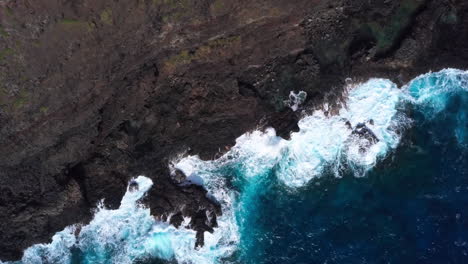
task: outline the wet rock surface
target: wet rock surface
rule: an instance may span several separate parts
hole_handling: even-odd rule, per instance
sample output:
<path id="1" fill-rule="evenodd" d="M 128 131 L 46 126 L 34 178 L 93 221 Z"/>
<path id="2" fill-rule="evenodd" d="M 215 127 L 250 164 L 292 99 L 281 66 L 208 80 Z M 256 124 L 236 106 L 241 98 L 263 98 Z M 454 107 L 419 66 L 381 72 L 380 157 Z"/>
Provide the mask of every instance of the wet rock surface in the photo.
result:
<path id="1" fill-rule="evenodd" d="M 23 249 L 33 244 L 50 241 L 51 235 L 70 224 L 89 221 L 92 209 L 102 198 L 110 209 L 118 207 L 129 180 L 136 175 L 146 175 L 156 183 L 145 200 L 155 217 L 167 219 L 170 215 L 172 224 L 179 225 L 184 217 L 191 216 L 191 227 L 198 231 L 197 243 L 202 245 L 204 232 L 216 227 L 216 216 L 222 213 L 217 203 L 208 199 L 204 188 L 194 185 L 182 186 L 171 178 L 168 163 L 182 153 L 197 154 L 206 159 L 214 158 L 234 144 L 235 138 L 252 129 L 273 126 L 285 139 L 295 130 L 302 111 L 291 111 L 286 102 L 290 91 L 305 91 L 308 95 L 303 110 L 326 103 L 337 103 L 346 77 L 359 81 L 371 77 L 385 77 L 401 84 L 418 74 L 447 67 L 468 68 L 468 4 L 462 0 L 313 0 L 278 0 L 260 1 L 204 0 L 72 1 L 58 0 L 50 1 L 2 0 L 0 4 L 0 249 L 0 260 L 20 259 Z"/>

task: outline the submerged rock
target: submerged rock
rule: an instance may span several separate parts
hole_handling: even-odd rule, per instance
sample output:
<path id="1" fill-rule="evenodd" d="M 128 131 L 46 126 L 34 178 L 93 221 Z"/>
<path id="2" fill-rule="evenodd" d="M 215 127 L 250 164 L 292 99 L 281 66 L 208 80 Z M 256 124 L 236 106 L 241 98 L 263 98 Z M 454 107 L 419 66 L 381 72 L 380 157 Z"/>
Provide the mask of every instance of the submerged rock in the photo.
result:
<path id="1" fill-rule="evenodd" d="M 368 143 L 374 144 L 380 141 L 376 135 L 374 133 L 369 127 L 367 127 L 365 123 L 358 123 L 352 132 L 352 134 L 357 135 L 361 138 L 363 138 L 370 142 Z"/>

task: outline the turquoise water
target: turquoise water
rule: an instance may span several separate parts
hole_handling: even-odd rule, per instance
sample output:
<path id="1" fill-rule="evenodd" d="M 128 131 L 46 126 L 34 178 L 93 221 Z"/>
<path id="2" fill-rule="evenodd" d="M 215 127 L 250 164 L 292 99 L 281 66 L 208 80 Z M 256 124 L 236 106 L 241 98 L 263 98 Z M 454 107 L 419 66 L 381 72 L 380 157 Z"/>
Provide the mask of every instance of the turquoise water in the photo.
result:
<path id="1" fill-rule="evenodd" d="M 154 183 L 142 176 L 135 179 L 139 186 L 138 190 L 128 190 L 119 209 L 109 210 L 99 207 L 92 222 L 82 228 L 78 236 L 74 236 L 76 225 L 56 234 L 51 244 L 33 246 L 26 251 L 21 263 L 281 263 L 468 263 L 468 72 L 450 69 L 420 76 L 404 87 L 399 87 L 386 79 L 372 79 L 365 83 L 347 87 L 347 101 L 336 116 L 326 116 L 322 110 L 305 117 L 299 123 L 300 130 L 287 141 L 275 136 L 275 130 L 255 131 L 238 137 L 236 146 L 218 160 L 202 161 L 194 155 L 175 160 L 170 166 L 181 170 L 190 178 L 200 179 L 212 198 L 220 201 L 224 214 L 218 218 L 219 226 L 213 234 L 205 233 L 205 246 L 195 250 L 195 233 L 187 228 L 188 218 L 179 230 L 166 223 L 156 221 L 138 201 Z M 370 133 L 355 133 L 363 122 Z"/>

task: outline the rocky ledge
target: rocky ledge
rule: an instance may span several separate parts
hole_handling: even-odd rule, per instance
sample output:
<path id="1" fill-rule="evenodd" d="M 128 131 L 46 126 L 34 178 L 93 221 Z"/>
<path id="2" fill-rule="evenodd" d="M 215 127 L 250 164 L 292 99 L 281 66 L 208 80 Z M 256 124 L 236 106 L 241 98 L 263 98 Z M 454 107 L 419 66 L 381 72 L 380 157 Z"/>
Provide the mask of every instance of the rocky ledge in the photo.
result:
<path id="1" fill-rule="evenodd" d="M 145 200 L 155 217 L 164 218 L 173 213 L 172 221 L 176 226 L 183 216 L 190 216 L 201 244 L 204 231 L 211 231 L 217 220 L 207 222 L 206 211 L 222 214 L 216 203 L 207 199 L 203 188 L 195 186 L 180 187 L 170 177 L 167 163 L 181 153 L 197 154 L 206 159 L 215 157 L 233 145 L 236 137 L 259 126 L 274 126 L 284 138 L 297 127 L 297 113 L 290 110 L 285 102 L 290 91 L 304 90 L 309 95 L 304 107 L 336 102 L 347 76 L 358 80 L 373 77 L 386 77 L 402 84 L 417 74 L 446 67 L 468 68 L 468 3 L 464 0 L 279 0 L 258 1 L 238 0 L 91 0 L 67 1 L 0 0 L 0 260 L 19 260 L 24 249 L 32 244 L 49 241 L 53 234 L 70 224 L 89 221 L 92 209 L 103 198 L 107 207 L 117 208 L 130 178 L 142 174 L 152 178 L 156 184 Z"/>

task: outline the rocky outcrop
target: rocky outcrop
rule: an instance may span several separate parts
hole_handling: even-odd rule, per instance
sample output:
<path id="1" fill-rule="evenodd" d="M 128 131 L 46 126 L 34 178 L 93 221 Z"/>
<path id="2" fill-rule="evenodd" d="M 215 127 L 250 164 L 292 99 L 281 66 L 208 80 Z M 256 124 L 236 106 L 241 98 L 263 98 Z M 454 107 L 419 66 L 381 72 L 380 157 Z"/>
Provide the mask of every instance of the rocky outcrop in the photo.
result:
<path id="1" fill-rule="evenodd" d="M 180 153 L 197 154 L 204 158 L 212 158 L 232 146 L 236 137 L 256 127 L 274 126 L 284 138 L 297 127 L 298 113 L 288 110 L 286 101 L 291 90 L 307 91 L 306 109 L 328 101 L 332 105 L 339 97 L 345 78 L 388 77 L 401 84 L 420 73 L 445 67 L 466 68 L 468 63 L 468 4 L 462 0 L 275 0 L 261 1 L 233 0 L 192 0 L 78 1 L 56 0 L 49 1 L 3 0 L 0 4 L 0 246 L 0 260 L 20 259 L 23 249 L 35 243 L 48 241 L 55 232 L 70 224 L 90 220 L 90 209 L 103 198 L 107 207 L 116 208 L 130 178 L 142 174 L 152 178 L 155 184 L 146 200 L 155 217 L 169 217 L 176 226 L 183 216 L 192 216 L 192 228 L 199 230 L 198 239 L 202 244 L 203 233 L 216 226 L 216 216 L 222 213 L 216 203 L 206 198 L 205 191 L 199 186 L 179 186 L 171 180 L 168 163 Z"/>

